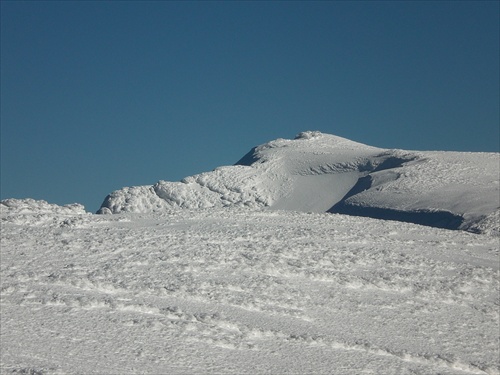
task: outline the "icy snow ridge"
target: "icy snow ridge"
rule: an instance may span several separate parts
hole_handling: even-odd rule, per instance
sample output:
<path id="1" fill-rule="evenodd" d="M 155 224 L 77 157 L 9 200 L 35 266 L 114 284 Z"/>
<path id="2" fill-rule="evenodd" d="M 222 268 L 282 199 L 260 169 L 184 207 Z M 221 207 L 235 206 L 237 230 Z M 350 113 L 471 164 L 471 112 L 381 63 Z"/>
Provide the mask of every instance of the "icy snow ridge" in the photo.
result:
<path id="1" fill-rule="evenodd" d="M 160 181 L 152 186 L 128 187 L 111 193 L 104 201 L 98 213 L 145 212 L 160 212 L 182 208 L 193 209 L 234 206 L 310 212 L 330 212 L 411 222 L 450 229 L 459 229 L 492 234 L 500 234 L 499 215 L 500 203 L 499 180 L 499 153 L 481 153 L 410 151 L 377 148 L 332 135 L 309 131 L 301 133 L 293 140 L 278 139 L 254 148 L 234 165 L 221 167 L 212 171 L 188 177 L 179 182 Z"/>

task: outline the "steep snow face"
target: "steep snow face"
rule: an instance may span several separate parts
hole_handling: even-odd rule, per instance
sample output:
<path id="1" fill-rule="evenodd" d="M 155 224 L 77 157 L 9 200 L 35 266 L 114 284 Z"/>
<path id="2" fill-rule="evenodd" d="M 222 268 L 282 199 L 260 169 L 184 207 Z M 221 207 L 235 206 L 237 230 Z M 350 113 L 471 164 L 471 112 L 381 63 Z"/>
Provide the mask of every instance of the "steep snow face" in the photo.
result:
<path id="1" fill-rule="evenodd" d="M 194 209 L 214 207 L 241 206 L 254 208 L 265 207 L 278 210 L 290 210 L 310 212 L 335 212 L 353 215 L 405 221 L 452 229 L 461 229 L 498 234 L 500 226 L 498 220 L 500 203 L 499 180 L 499 155 L 495 153 L 425 152 L 382 149 L 365 145 L 343 138 L 318 132 L 302 132 L 294 140 L 278 139 L 254 148 L 233 166 L 220 167 L 212 171 L 188 177 L 179 182 L 159 181 L 156 185 L 121 189 L 109 194 L 98 213 L 143 212 L 156 212 L 181 208 Z"/>

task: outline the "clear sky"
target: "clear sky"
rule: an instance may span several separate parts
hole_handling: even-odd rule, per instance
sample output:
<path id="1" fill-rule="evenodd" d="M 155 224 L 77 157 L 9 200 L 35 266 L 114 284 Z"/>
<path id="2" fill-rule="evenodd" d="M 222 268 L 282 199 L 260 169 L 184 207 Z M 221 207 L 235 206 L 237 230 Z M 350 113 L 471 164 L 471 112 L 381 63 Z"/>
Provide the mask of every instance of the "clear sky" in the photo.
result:
<path id="1" fill-rule="evenodd" d="M 254 146 L 276 138 L 293 138 L 299 131 L 318 130 L 379 147 L 421 150 L 494 151 L 500 149 L 499 120 L 499 1 L 421 1 L 243 2 L 199 2 L 1 1 L 1 198 L 36 198 L 59 204 L 78 202 L 95 212 L 107 194 L 124 186 L 150 185 L 161 179 L 171 181 L 233 163 Z"/>

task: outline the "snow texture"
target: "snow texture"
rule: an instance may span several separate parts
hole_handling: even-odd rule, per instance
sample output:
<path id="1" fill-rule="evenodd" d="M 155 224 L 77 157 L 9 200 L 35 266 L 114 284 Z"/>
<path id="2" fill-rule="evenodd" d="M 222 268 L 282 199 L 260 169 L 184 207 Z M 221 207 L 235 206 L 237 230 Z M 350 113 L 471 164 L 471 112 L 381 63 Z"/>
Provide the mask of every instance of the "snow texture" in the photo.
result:
<path id="1" fill-rule="evenodd" d="M 318 132 L 304 132 L 292 140 L 279 139 L 254 148 L 235 165 L 222 167 L 175 182 L 160 181 L 152 186 L 127 187 L 108 195 L 99 212 L 113 215 L 90 215 L 78 204 L 59 206 L 42 201 L 9 199 L 0 202 L 1 241 L 0 266 L 0 374 L 246 374 L 500 374 L 500 308 L 499 154 L 489 153 L 427 152 L 379 149 Z"/>
<path id="2" fill-rule="evenodd" d="M 499 214 L 500 206 L 499 178 L 500 161 L 498 153 L 480 153 L 413 151 L 380 149 L 355 142 L 336 136 L 311 131 L 300 133 L 294 140 L 278 139 L 254 148 L 233 166 L 224 166 L 208 172 L 188 177 L 179 182 L 160 181 L 153 186 L 129 187 L 111 193 L 104 201 L 98 213 L 146 212 L 163 212 L 178 208 L 193 209 L 230 206 L 313 212 L 330 212 L 410 222 L 449 229 L 460 229 L 496 235 L 500 234 Z"/>
<path id="3" fill-rule="evenodd" d="M 125 213 L 113 215 L 87 215 L 80 206 L 61 207 L 31 200 L 8 200 L 1 203 L 1 264 L 0 369 L 2 374 L 413 374 L 499 374 L 499 258 L 498 237 L 339 214 L 301 212 L 239 207 L 180 209 L 150 213 Z M 139 197 L 149 190 L 142 189 L 134 196 Z M 250 171 L 247 166 L 235 170 Z"/>

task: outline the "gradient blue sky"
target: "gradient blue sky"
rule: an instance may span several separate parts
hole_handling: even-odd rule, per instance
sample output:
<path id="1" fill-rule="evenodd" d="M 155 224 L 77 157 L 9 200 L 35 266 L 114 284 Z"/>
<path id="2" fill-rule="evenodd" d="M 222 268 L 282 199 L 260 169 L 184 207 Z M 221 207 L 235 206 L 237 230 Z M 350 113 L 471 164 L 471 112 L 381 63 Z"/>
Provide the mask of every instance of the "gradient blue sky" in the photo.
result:
<path id="1" fill-rule="evenodd" d="M 379 147 L 425 150 L 499 151 L 499 1 L 281 2 L 193 2 L 1 1 L 1 198 L 36 198 L 59 204 L 78 202 L 95 212 L 109 192 L 125 186 L 152 184 L 161 179 L 173 181 L 220 166 L 233 164 L 252 147 L 276 138 L 291 138 L 303 130 L 318 130 Z"/>

